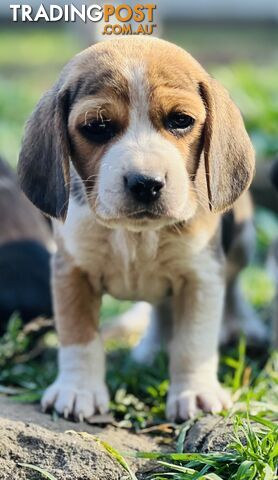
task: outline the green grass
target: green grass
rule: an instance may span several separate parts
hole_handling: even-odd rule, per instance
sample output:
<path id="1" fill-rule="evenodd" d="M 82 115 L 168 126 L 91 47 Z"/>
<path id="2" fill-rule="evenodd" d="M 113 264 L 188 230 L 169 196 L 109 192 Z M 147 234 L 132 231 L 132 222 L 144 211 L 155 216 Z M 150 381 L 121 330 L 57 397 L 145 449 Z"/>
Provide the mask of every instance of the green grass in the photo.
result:
<path id="1" fill-rule="evenodd" d="M 222 480 L 272 480 L 277 479 L 278 449 L 278 428 L 277 423 L 272 422 L 258 416 L 245 419 L 241 417 L 237 416 L 234 421 L 234 432 L 232 441 L 223 452 L 203 453 L 171 453 L 167 454 L 138 452 L 135 457 L 156 460 L 162 471 L 149 476 L 149 480 L 153 480 L 157 479 L 164 480 L 171 478 L 176 480 L 199 479 Z"/>
<path id="2" fill-rule="evenodd" d="M 259 415 L 253 416 L 248 414 L 235 415 L 233 425 L 234 431 L 230 442 L 223 451 L 204 453 L 183 453 L 184 438 L 192 421 L 181 427 L 176 444 L 176 451 L 167 453 L 155 452 L 131 452 L 121 453 L 109 444 L 86 432 L 78 432 L 72 431 L 68 432 L 100 443 L 111 457 L 126 471 L 130 480 L 138 480 L 125 458 L 134 457 L 152 461 L 153 472 L 147 476 L 148 480 L 166 480 L 170 478 L 177 480 L 197 479 L 218 480 L 277 480 L 278 450 L 278 427 L 277 422 L 270 421 Z"/>
<path id="3" fill-rule="evenodd" d="M 107 380 L 112 396 L 111 408 L 117 420 L 124 426 L 136 429 L 144 428 L 152 424 L 161 422 L 165 420 L 165 402 L 168 388 L 167 357 L 162 353 L 158 355 L 152 368 L 137 365 L 130 359 L 130 347 L 120 348 L 117 343 L 108 349 L 108 365 Z M 52 332 L 44 335 L 44 342 L 37 358 L 33 359 L 32 354 L 35 346 L 31 336 L 24 333 L 18 318 L 14 317 L 10 321 L 7 333 L 0 340 L 0 382 L 2 389 L 11 388 L 14 394 L 14 399 L 21 401 L 38 401 L 43 391 L 56 376 L 56 337 Z M 278 413 L 278 353 L 274 352 L 265 364 L 265 359 L 248 357 L 245 342 L 242 338 L 237 348 L 232 349 L 221 356 L 220 369 L 220 377 L 225 386 L 231 390 L 238 405 L 244 402 L 249 405 L 249 410 L 253 415 L 259 411 L 268 411 L 269 418 Z"/>

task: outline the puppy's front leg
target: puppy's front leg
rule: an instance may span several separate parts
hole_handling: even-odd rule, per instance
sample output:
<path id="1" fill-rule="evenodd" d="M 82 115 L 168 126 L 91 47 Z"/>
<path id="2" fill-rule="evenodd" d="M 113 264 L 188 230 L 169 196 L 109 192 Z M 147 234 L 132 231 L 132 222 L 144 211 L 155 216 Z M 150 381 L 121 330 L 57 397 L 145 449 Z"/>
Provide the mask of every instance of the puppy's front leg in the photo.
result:
<path id="1" fill-rule="evenodd" d="M 108 410 L 109 398 L 107 388 L 105 384 L 105 357 L 103 347 L 98 332 L 98 321 L 100 302 L 100 296 L 92 288 L 85 274 L 77 267 L 73 265 L 71 259 L 63 253 L 58 253 L 54 258 L 52 267 L 54 307 L 56 324 L 59 338 L 61 345 L 59 352 L 59 371 L 57 379 L 45 392 L 42 401 L 43 410 L 53 406 L 57 412 L 62 414 L 66 417 L 71 414 L 77 419 L 88 418 L 98 411 L 102 414 Z"/>
<path id="2" fill-rule="evenodd" d="M 218 340 L 224 300 L 224 281 L 221 275 L 221 268 L 217 261 L 207 256 L 201 263 L 199 268 L 195 269 L 176 294 L 174 301 L 174 325 L 173 336 L 170 346 L 170 386 L 167 404 L 167 417 L 172 420 L 179 419 L 183 420 L 195 416 L 199 407 L 207 412 L 217 413 L 231 404 L 229 396 L 221 387 L 217 378 L 218 357 L 217 352 Z"/>

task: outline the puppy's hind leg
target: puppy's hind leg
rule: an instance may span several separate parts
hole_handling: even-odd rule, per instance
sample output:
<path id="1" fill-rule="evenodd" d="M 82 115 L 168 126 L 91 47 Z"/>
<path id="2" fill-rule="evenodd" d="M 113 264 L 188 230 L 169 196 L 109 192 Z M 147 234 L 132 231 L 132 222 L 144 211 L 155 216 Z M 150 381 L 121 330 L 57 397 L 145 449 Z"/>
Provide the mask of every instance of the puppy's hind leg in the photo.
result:
<path id="1" fill-rule="evenodd" d="M 167 345 L 171 338 L 172 320 L 172 314 L 170 302 L 166 300 L 162 304 L 152 307 L 148 305 L 150 319 L 145 333 L 134 348 L 132 352 L 132 358 L 138 363 L 151 365 L 153 362 L 157 353 L 162 350 L 167 348 Z"/>

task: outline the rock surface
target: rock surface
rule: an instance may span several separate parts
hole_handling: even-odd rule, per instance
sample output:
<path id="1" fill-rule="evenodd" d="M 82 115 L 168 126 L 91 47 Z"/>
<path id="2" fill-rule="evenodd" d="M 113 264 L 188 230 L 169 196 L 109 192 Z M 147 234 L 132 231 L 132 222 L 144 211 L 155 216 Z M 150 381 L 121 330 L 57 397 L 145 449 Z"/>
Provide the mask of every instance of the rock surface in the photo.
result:
<path id="1" fill-rule="evenodd" d="M 209 415 L 202 418 L 195 424 L 190 429 L 186 437 L 184 445 L 184 451 L 191 452 L 199 452 L 206 453 L 216 451 L 223 451 L 226 446 L 232 441 L 233 425 L 232 419 L 228 419 L 218 416 Z"/>
<path id="2" fill-rule="evenodd" d="M 94 439 L 85 435 L 81 436 L 74 432 L 87 432 L 107 442 L 120 452 L 149 451 L 162 451 L 155 438 L 144 434 L 133 434 L 126 430 L 109 425 L 104 428 L 91 425 L 70 422 L 59 418 L 55 422 L 50 415 L 42 414 L 38 406 L 21 404 L 17 403 L 6 397 L 0 397 L 0 480 L 43 480 L 42 474 L 25 467 L 19 466 L 20 463 L 31 464 L 42 468 L 59 480 L 129 480 L 128 474 L 114 458 Z M 216 416 L 207 416 L 199 420 L 187 433 L 183 450 L 194 452 L 199 451 L 204 452 L 222 450 L 231 441 L 232 422 Z M 153 465 L 131 457 L 127 459 L 132 470 L 136 473 L 138 480 L 146 479 L 152 470 Z"/>
<path id="3" fill-rule="evenodd" d="M 53 421 L 50 415 L 45 415 L 41 413 L 38 406 L 17 404 L 8 398 L 0 397 L 0 480 L 42 480 L 43 476 L 39 473 L 25 467 L 21 467 L 18 463 L 28 463 L 44 469 L 58 480 L 121 480 L 128 479 L 126 472 L 99 443 L 85 436 L 80 436 L 75 433 L 68 433 L 69 430 L 77 432 L 87 432 L 107 442 L 120 452 L 137 451 L 150 451 L 158 449 L 156 442 L 146 435 L 136 435 L 124 430 L 109 426 L 102 428 L 85 424 L 78 424 L 60 419 Z M 143 462 L 130 458 L 128 461 L 134 473 L 143 467 Z"/>

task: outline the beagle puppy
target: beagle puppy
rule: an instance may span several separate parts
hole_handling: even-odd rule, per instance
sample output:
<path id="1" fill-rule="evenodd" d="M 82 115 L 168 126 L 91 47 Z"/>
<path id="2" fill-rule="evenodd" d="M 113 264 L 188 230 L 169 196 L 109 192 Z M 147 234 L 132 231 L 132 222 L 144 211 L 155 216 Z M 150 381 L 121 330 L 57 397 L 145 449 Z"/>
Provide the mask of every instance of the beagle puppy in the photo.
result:
<path id="1" fill-rule="evenodd" d="M 168 338 L 170 384 L 167 403 L 167 418 L 182 420 L 195 415 L 198 407 L 207 412 L 218 412 L 232 404 L 229 397 L 217 380 L 217 348 L 225 294 L 225 267 L 220 238 L 221 213 L 229 209 L 249 186 L 254 172 L 254 152 L 239 111 L 224 88 L 215 80 L 183 49 L 157 38 L 117 38 L 92 46 L 78 55 L 66 66 L 54 87 L 43 96 L 27 124 L 19 161 L 19 176 L 24 192 L 41 211 L 55 219 L 54 225 L 58 249 L 52 264 L 52 282 L 56 323 L 61 346 L 59 352 L 59 373 L 55 382 L 46 391 L 42 400 L 43 409 L 53 407 L 66 417 L 71 414 L 79 420 L 88 418 L 97 411 L 103 413 L 108 410 L 109 396 L 105 381 L 105 356 L 98 330 L 99 311 L 102 295 L 106 292 L 119 299 L 144 300 L 152 304 L 159 331 Z"/>

